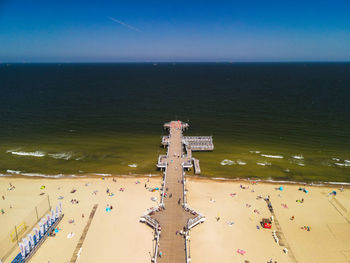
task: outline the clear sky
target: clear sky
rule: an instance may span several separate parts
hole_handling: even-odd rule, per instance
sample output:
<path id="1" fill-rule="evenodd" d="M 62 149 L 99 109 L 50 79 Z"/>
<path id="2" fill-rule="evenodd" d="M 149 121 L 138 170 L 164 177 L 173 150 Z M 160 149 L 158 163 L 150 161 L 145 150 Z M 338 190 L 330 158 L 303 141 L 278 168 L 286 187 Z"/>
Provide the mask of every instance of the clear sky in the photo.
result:
<path id="1" fill-rule="evenodd" d="M 350 61 L 350 0 L 292 0 L 257 0 L 224 1 L 198 0 L 123 1 L 53 0 L 38 1 L 34 0 L 0 0 L 0 62 L 114 62 L 137 61 L 344 61 Z"/>

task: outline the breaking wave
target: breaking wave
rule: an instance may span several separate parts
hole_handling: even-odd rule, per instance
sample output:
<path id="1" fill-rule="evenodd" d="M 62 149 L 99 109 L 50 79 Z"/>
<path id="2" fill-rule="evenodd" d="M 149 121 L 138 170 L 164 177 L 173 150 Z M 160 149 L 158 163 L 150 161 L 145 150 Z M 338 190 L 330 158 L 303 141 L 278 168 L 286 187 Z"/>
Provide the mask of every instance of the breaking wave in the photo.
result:
<path id="1" fill-rule="evenodd" d="M 51 154 L 47 154 L 51 157 L 55 159 L 60 159 L 69 160 L 72 156 L 73 154 L 70 152 L 62 152 L 64 153 Z"/>
<path id="2" fill-rule="evenodd" d="M 102 173 L 93 173 L 93 175 L 102 176 L 112 176 L 112 174 Z"/>
<path id="3" fill-rule="evenodd" d="M 33 177 L 37 177 L 52 178 L 60 178 L 65 176 L 62 174 L 50 175 L 38 173 L 21 173 L 20 175 Z"/>
<path id="4" fill-rule="evenodd" d="M 261 156 L 269 158 L 282 159 L 285 157 L 278 155 L 273 155 L 261 154 Z"/>
<path id="5" fill-rule="evenodd" d="M 44 157 L 46 155 L 45 152 L 39 151 L 32 152 L 16 151 L 12 150 L 8 150 L 7 153 L 10 153 L 14 155 L 24 156 L 39 157 Z"/>
<path id="6" fill-rule="evenodd" d="M 296 155 L 292 156 L 294 159 L 302 160 L 305 158 L 301 155 Z"/>
<path id="7" fill-rule="evenodd" d="M 224 166 L 228 165 L 232 165 L 236 164 L 234 161 L 226 159 L 225 159 L 219 163 Z"/>
<path id="8" fill-rule="evenodd" d="M 350 163 L 334 163 L 335 165 L 345 167 L 350 167 Z"/>
<path id="9" fill-rule="evenodd" d="M 21 174 L 21 171 L 11 170 L 9 169 L 5 171 L 8 173 L 15 174 Z"/>
<path id="10" fill-rule="evenodd" d="M 4 174 L 0 173 L 0 177 L 9 177 L 13 175 L 10 174 Z"/>
<path id="11" fill-rule="evenodd" d="M 267 162 L 257 162 L 257 165 L 263 166 L 267 166 L 272 164 L 268 162 Z"/>

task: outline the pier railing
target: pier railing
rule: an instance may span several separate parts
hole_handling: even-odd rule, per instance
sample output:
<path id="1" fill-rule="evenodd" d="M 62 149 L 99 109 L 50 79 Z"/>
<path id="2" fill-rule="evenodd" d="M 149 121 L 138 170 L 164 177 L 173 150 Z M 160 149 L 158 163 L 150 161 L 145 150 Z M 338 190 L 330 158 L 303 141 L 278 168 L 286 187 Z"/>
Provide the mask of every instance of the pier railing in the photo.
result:
<path id="1" fill-rule="evenodd" d="M 182 163 L 182 174 L 183 190 L 183 207 L 186 208 L 187 206 L 187 199 L 186 186 L 185 173 L 183 165 L 184 167 L 184 163 Z"/>
<path id="2" fill-rule="evenodd" d="M 190 232 L 186 231 L 185 238 L 185 251 L 186 263 L 189 263 L 191 261 L 190 252 L 190 246 L 189 237 L 189 233 Z"/>
<path id="3" fill-rule="evenodd" d="M 163 136 L 162 139 L 162 145 L 167 146 L 169 144 L 170 136 Z"/>
<path id="4" fill-rule="evenodd" d="M 164 203 L 165 187 L 166 183 L 167 171 L 167 165 L 166 165 L 163 178 L 162 187 L 161 199 L 160 206 L 162 206 L 164 209 Z"/>
<path id="5" fill-rule="evenodd" d="M 212 151 L 214 150 L 214 146 L 212 138 L 212 136 L 183 136 L 182 140 L 184 144 L 190 146 L 191 150 L 194 151 Z"/>
<path id="6" fill-rule="evenodd" d="M 205 217 L 203 215 L 199 214 L 198 215 L 198 216 L 193 219 L 189 219 L 187 225 L 188 230 L 189 230 L 195 226 L 205 221 Z"/>
<path id="7" fill-rule="evenodd" d="M 157 167 L 160 168 L 165 168 L 167 164 L 166 160 L 163 160 L 167 158 L 167 155 L 159 155 L 158 160 Z"/>

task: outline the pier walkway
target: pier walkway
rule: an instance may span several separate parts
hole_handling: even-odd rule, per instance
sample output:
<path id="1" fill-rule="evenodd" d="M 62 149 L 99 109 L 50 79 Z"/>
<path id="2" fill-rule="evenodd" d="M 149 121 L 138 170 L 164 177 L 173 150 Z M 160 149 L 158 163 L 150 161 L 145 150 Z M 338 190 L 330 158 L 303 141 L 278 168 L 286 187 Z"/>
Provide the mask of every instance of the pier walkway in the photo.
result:
<path id="1" fill-rule="evenodd" d="M 187 129 L 189 124 L 178 121 L 173 121 L 164 125 L 165 128 L 169 129 L 169 136 L 162 137 L 162 145 L 168 145 L 167 154 L 159 157 L 157 167 L 164 169 L 161 202 L 158 208 L 150 209 L 147 214 L 141 217 L 141 221 L 149 224 L 155 231 L 155 241 L 154 254 L 152 260 L 153 262 L 168 263 L 178 263 L 176 262 L 186 263 L 190 262 L 190 255 L 188 255 L 188 248 L 189 230 L 197 224 L 204 222 L 205 218 L 199 213 L 188 207 L 186 199 L 186 191 L 185 169 L 192 167 L 192 156 L 188 156 L 189 150 L 186 155 L 184 151 L 186 143 L 182 135 L 183 130 Z M 207 141 L 209 137 L 205 137 Z"/>

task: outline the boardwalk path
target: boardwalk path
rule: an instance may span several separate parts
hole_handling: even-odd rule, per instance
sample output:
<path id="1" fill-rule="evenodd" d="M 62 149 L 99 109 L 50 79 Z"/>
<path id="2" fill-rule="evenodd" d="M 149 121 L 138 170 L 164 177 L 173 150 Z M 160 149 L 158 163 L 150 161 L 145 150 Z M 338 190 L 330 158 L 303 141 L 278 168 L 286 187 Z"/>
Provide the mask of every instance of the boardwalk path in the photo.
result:
<path id="1" fill-rule="evenodd" d="M 185 242 L 184 237 L 180 235 L 176 235 L 176 231 L 182 230 L 187 223 L 188 219 L 195 217 L 187 212 L 185 212 L 182 206 L 183 198 L 183 188 L 182 175 L 183 169 L 182 165 L 187 159 L 187 157 L 183 157 L 182 130 L 181 122 L 170 122 L 170 139 L 168 147 L 168 156 L 166 160 L 167 164 L 166 179 L 166 183 L 165 188 L 168 189 L 167 194 L 172 194 L 172 198 L 164 198 L 164 204 L 166 209 L 157 213 L 153 216 L 159 223 L 162 229 L 159 245 L 159 252 L 162 252 L 162 257 L 158 258 L 157 262 L 165 263 L 186 262 L 185 253 Z M 181 200 L 179 205 L 179 199 Z"/>
<path id="2" fill-rule="evenodd" d="M 98 204 L 95 204 L 90 214 L 89 218 L 85 227 L 78 243 L 75 249 L 72 257 L 70 261 L 70 263 L 75 263 L 77 260 L 79 256 L 79 252 L 82 246 L 88 231 L 91 224 L 91 222 L 94 216 L 98 206 Z"/>
<path id="3" fill-rule="evenodd" d="M 173 121 L 164 125 L 169 131 L 169 136 L 163 136 L 162 140 L 162 144 L 168 146 L 167 155 L 161 155 L 158 160 L 158 167 L 165 170 L 163 179 L 162 194 L 161 202 L 158 207 L 149 208 L 139 221 L 146 223 L 155 230 L 154 235 L 155 244 L 152 262 L 167 263 L 187 263 L 191 260 L 187 250 L 190 244 L 186 241 L 189 239 L 189 230 L 195 226 L 205 221 L 205 217 L 192 209 L 187 205 L 186 198 L 184 201 L 185 191 L 185 180 L 184 175 L 185 169 L 192 168 L 192 153 L 191 147 L 194 146 L 195 151 L 209 151 L 213 150 L 212 136 L 187 138 L 182 136 L 183 129 L 188 128 L 189 124 L 178 121 Z M 198 171 L 199 169 L 199 161 L 198 163 Z M 186 154 L 184 152 L 185 148 Z"/>

